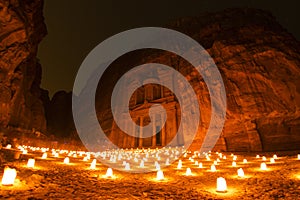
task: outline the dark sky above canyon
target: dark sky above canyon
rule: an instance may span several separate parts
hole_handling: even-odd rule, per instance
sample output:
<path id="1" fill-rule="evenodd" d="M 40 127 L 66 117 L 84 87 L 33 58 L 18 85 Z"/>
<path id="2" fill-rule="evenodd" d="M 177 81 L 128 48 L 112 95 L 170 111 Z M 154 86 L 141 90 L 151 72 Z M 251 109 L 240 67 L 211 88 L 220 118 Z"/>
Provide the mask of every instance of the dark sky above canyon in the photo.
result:
<path id="1" fill-rule="evenodd" d="M 212 12 L 234 7 L 245 7 L 258 8 L 270 11 L 276 17 L 280 24 L 296 37 L 300 41 L 300 29 L 299 22 L 300 16 L 298 0 L 281 1 L 261 0 L 188 0 L 184 1 L 154 0 L 149 1 L 141 0 L 125 0 L 127 1 L 114 0 L 45 0 L 44 11 L 45 20 L 48 30 L 48 34 L 40 44 L 38 56 L 43 68 L 42 87 L 48 90 L 52 96 L 57 90 L 72 90 L 74 80 L 81 63 L 87 55 L 94 47 L 107 38 L 122 31 L 134 28 L 148 26 L 163 26 L 171 20 L 187 16 L 195 16 L 205 12 Z"/>

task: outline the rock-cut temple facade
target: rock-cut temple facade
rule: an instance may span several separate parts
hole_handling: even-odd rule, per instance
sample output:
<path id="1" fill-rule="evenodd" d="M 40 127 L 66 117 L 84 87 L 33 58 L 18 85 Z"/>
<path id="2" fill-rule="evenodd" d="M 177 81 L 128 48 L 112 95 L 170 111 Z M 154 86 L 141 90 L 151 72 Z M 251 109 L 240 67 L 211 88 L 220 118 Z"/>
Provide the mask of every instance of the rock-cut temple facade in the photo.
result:
<path id="1" fill-rule="evenodd" d="M 148 148 L 163 147 L 172 141 L 172 144 L 176 146 L 180 146 L 184 144 L 184 138 L 182 134 L 176 135 L 180 122 L 180 106 L 174 94 L 167 88 L 161 85 L 155 84 L 144 84 L 143 86 L 138 88 L 133 94 L 130 99 L 129 105 L 130 113 L 132 119 L 123 120 L 127 129 L 131 130 L 131 134 L 124 133 L 117 125 L 115 121 L 113 121 L 110 137 L 110 140 L 114 142 L 114 144 L 121 148 Z M 143 131 L 142 127 L 150 123 L 149 108 L 155 104 L 159 104 L 163 106 L 166 112 L 166 121 L 164 124 L 164 115 L 161 113 L 152 114 L 153 121 L 152 126 L 153 135 L 150 137 L 143 137 Z M 170 78 L 166 78 L 167 74 L 158 71 L 157 76 L 163 80 L 171 80 Z M 130 120 L 134 121 L 138 127 L 132 126 Z M 129 82 L 133 80 L 128 77 Z M 131 84 L 135 84 L 134 80 Z M 137 136 L 135 138 L 131 135 Z"/>

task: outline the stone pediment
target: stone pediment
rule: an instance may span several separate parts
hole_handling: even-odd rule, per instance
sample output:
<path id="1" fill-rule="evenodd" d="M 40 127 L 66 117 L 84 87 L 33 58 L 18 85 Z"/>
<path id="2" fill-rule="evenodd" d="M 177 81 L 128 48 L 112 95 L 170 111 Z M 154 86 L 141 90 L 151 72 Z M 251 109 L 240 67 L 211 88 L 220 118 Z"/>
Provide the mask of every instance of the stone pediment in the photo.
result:
<path id="1" fill-rule="evenodd" d="M 145 102 L 142 104 L 137 105 L 132 109 L 131 110 L 131 111 L 135 111 L 144 110 L 150 108 L 152 105 L 157 104 L 163 104 L 164 102 L 165 101 L 160 102 L 154 101 L 156 102 Z"/>
<path id="2" fill-rule="evenodd" d="M 154 100 L 150 102 L 146 101 L 142 104 L 139 104 L 134 107 L 130 109 L 131 112 L 143 110 L 150 108 L 152 105 L 159 104 L 164 105 L 165 109 L 166 108 L 170 106 L 175 106 L 176 102 L 176 101 L 173 100 L 175 99 L 170 100 L 169 98 L 162 98 L 160 99 Z"/>

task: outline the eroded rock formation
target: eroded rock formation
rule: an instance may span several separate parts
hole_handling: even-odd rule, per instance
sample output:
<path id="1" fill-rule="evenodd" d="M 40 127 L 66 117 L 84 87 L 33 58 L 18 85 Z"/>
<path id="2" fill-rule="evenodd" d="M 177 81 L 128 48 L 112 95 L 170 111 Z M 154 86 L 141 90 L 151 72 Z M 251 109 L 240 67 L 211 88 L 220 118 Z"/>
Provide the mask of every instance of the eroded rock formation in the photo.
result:
<path id="1" fill-rule="evenodd" d="M 39 0 L 0 0 L 0 87 L 0 126 L 2 131 L 11 130 L 15 128 L 27 130 L 36 130 L 46 132 L 46 123 L 42 100 L 40 100 L 41 91 L 40 87 L 41 77 L 41 67 L 36 57 L 38 45 L 47 32 L 42 12 L 43 10 L 43 1 Z"/>
<path id="2" fill-rule="evenodd" d="M 225 125 L 221 136 L 215 148 L 216 150 L 239 151 L 270 151 L 299 149 L 300 143 L 300 46 L 298 41 L 277 23 L 275 18 L 267 12 L 254 9 L 230 9 L 218 13 L 202 15 L 196 18 L 185 18 L 172 22 L 168 27 L 187 34 L 199 42 L 211 55 L 219 69 L 224 80 L 227 96 L 227 109 Z M 58 92 L 50 102 L 47 91 L 40 89 L 41 73 L 41 67 L 36 57 L 38 45 L 47 32 L 43 21 L 42 10 L 43 2 L 38 0 L 0 0 L 0 123 L 1 131 L 10 130 L 14 128 L 46 132 L 46 115 L 48 122 L 48 132 L 64 136 L 74 135 L 75 130 L 71 113 L 71 93 Z M 100 124 L 109 138 L 117 138 L 112 135 L 113 120 L 110 109 L 110 101 L 111 93 L 117 80 L 129 69 L 143 63 L 157 62 L 173 67 L 184 75 L 191 84 L 198 95 L 201 115 L 201 124 L 193 144 L 201 144 L 206 133 L 210 120 L 210 100 L 208 90 L 201 76 L 195 72 L 190 64 L 177 56 L 167 52 L 153 50 L 132 52 L 123 56 L 113 63 L 101 79 L 96 96 L 96 108 Z M 116 141 L 112 142 L 119 144 L 123 136 Z M 171 98 L 174 102 L 177 98 Z M 192 148 L 198 146 L 192 144 Z"/>
<path id="3" fill-rule="evenodd" d="M 227 109 L 225 125 L 221 136 L 215 148 L 216 150 L 239 151 L 270 151 L 299 149 L 300 141 L 300 46 L 297 40 L 276 22 L 276 19 L 266 12 L 254 9 L 231 9 L 218 13 L 200 16 L 199 18 L 186 18 L 173 22 L 168 26 L 190 36 L 199 42 L 209 53 L 213 58 L 223 77 L 227 95 Z M 208 91 L 202 78 L 192 69 L 190 65 L 181 59 L 169 53 L 157 51 L 153 53 L 139 52 L 131 53 L 122 57 L 111 65 L 111 69 L 107 71 L 105 76 L 101 81 L 96 100 L 99 120 L 110 138 L 112 123 L 112 118 L 109 114 L 110 98 L 111 92 L 115 83 L 126 70 L 143 63 L 157 62 L 172 66 L 186 76 L 191 83 L 199 98 L 200 110 L 202 114 L 200 128 L 193 144 L 201 144 L 210 122 L 210 100 Z M 119 143 L 120 138 L 113 143 Z"/>
<path id="4" fill-rule="evenodd" d="M 67 139 L 73 138 L 77 135 L 73 120 L 72 113 L 72 92 L 59 91 L 54 94 L 54 95 L 51 100 L 47 101 L 47 99 L 45 102 L 45 107 L 47 123 L 47 131 L 49 135 L 53 135 L 60 138 L 69 138 Z"/>

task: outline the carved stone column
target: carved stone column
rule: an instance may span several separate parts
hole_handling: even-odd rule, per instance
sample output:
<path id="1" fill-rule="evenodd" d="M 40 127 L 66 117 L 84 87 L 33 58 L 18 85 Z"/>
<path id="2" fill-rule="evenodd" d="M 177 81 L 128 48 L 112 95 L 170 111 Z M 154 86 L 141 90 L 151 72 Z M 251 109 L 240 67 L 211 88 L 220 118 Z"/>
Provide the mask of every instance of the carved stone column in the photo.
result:
<path id="1" fill-rule="evenodd" d="M 153 130 L 152 143 L 152 147 L 156 147 L 156 115 L 154 113 L 152 120 L 153 118 L 152 124 L 153 122 L 152 130 L 153 128 L 152 132 Z"/>
<path id="2" fill-rule="evenodd" d="M 135 147 L 135 137 L 130 137 L 131 138 L 130 145 L 131 143 L 130 147 L 132 148 Z M 134 136 L 136 136 L 136 132 L 134 124 L 133 124 L 131 128 L 132 128 L 132 132 Z M 133 121 L 134 123 L 136 119 L 133 119 Z"/>
<path id="3" fill-rule="evenodd" d="M 123 142 L 123 146 L 121 147 L 126 148 L 128 147 L 128 138 L 129 140 L 128 136 L 129 137 L 128 133 L 124 132 Z M 128 122 L 129 121 L 125 120 L 125 127 L 127 131 L 128 126 Z"/>
<path id="4" fill-rule="evenodd" d="M 143 133 L 143 128 L 142 130 L 143 124 L 143 117 L 140 117 L 140 125 L 139 138 L 139 142 L 138 147 L 142 147 L 143 143 L 142 145 L 143 141 L 143 137 L 142 139 Z"/>
<path id="5" fill-rule="evenodd" d="M 179 145 L 178 141 L 178 137 L 179 137 L 177 133 L 178 129 L 177 122 L 177 116 L 176 109 L 171 110 L 173 111 L 173 119 L 172 121 L 173 125 L 172 123 L 173 128 L 172 129 L 172 133 L 171 133 L 174 139 L 174 141 L 173 145 L 177 146 Z"/>
<path id="6" fill-rule="evenodd" d="M 163 116 L 161 115 L 160 119 L 161 117 L 161 142 L 162 146 L 165 146 L 166 144 L 166 130 L 165 132 L 166 128 L 166 124 L 163 124 Z"/>

